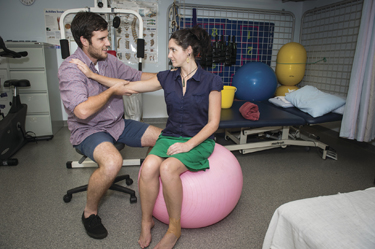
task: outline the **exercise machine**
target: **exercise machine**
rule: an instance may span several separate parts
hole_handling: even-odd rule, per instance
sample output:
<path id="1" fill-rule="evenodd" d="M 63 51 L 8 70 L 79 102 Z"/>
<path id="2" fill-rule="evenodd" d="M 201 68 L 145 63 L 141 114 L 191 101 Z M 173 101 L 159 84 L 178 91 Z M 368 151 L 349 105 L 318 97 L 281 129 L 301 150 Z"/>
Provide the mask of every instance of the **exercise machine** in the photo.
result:
<path id="1" fill-rule="evenodd" d="M 60 41 L 62 58 L 65 59 L 70 55 L 69 46 L 69 41 L 66 39 L 64 21 L 65 17 L 70 14 L 75 14 L 82 11 L 95 13 L 102 14 L 114 15 L 119 14 L 131 14 L 136 16 L 139 22 L 139 26 L 137 44 L 138 71 L 142 71 L 142 60 L 144 57 L 144 48 L 145 42 L 143 38 L 143 20 L 139 13 L 135 12 L 137 11 L 123 9 L 111 8 L 109 6 L 107 0 L 94 0 L 94 7 L 90 7 L 74 9 L 69 9 L 63 12 L 60 18 L 60 24 L 59 22 L 61 38 Z M 119 17 L 115 16 L 113 19 L 113 26 L 118 27 L 121 21 Z"/>
<path id="2" fill-rule="evenodd" d="M 60 40 L 61 50 L 61 55 L 63 59 L 65 59 L 70 56 L 69 41 L 66 37 L 64 21 L 67 15 L 71 14 L 75 14 L 79 12 L 91 12 L 99 14 L 103 14 L 109 16 L 113 15 L 113 27 L 118 28 L 121 22 L 120 17 L 116 14 L 128 14 L 136 16 L 139 25 L 138 30 L 137 47 L 138 69 L 140 71 L 142 71 L 142 60 L 145 55 L 144 51 L 145 47 L 145 42 L 143 38 L 143 20 L 141 16 L 137 11 L 131 10 L 115 8 L 111 8 L 107 0 L 94 0 L 94 7 L 90 7 L 73 9 L 69 9 L 63 12 L 60 18 L 60 22 L 59 22 L 61 38 Z M 142 119 L 142 94 L 134 94 L 130 96 L 124 96 L 125 106 L 125 116 L 130 119 L 133 119 L 139 121 Z M 115 46 L 113 46 L 112 50 L 116 50 Z"/>
<path id="3" fill-rule="evenodd" d="M 30 83 L 29 80 L 23 79 L 20 80 L 12 79 L 4 82 L 4 87 L 14 88 L 13 93 L 13 98 L 11 103 L 11 107 L 7 115 L 0 120 L 0 166 L 14 166 L 18 165 L 18 160 L 15 158 L 10 158 L 28 142 L 32 141 L 49 140 L 53 138 L 53 136 L 42 136 L 38 137 L 29 135 L 25 130 L 26 117 L 27 111 L 27 105 L 21 103 L 18 87 L 29 87 Z M 0 52 L 0 57 L 17 58 L 25 57 L 29 54 L 25 51 L 17 52 L 7 49 L 2 38 L 0 36 L 0 47 L 3 51 Z"/>

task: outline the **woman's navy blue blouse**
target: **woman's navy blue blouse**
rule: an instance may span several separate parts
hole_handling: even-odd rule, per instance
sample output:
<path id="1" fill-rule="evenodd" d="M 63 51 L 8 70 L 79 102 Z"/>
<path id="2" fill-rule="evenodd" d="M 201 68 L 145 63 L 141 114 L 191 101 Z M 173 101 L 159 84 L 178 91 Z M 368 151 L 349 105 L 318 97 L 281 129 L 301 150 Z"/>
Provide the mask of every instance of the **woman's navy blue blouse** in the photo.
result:
<path id="1" fill-rule="evenodd" d="M 188 80 L 185 95 L 183 95 L 182 88 L 182 84 L 179 67 L 176 71 L 170 71 L 170 70 L 159 72 L 157 75 L 159 81 L 164 91 L 164 95 L 167 108 L 168 118 L 166 127 L 162 132 L 163 136 L 184 137 L 193 137 L 208 123 L 209 95 L 211 91 L 221 91 L 223 88 L 223 83 L 220 77 L 204 70 L 199 66 L 195 74 Z M 212 134 L 209 138 L 215 138 Z"/>

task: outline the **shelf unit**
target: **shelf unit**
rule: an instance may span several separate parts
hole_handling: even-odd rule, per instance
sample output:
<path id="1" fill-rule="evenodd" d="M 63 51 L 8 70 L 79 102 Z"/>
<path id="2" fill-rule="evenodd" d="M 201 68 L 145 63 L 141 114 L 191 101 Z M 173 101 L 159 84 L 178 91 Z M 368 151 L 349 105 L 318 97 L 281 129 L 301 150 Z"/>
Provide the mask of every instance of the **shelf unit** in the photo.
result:
<path id="1" fill-rule="evenodd" d="M 23 51 L 27 51 L 29 56 L 21 58 L 7 58 L 8 79 L 26 79 L 30 81 L 30 87 L 26 88 L 20 88 L 19 91 L 21 102 L 27 104 L 28 107 L 25 128 L 27 132 L 33 132 L 37 136 L 43 136 L 54 135 L 57 131 L 63 127 L 63 122 L 61 106 L 61 101 L 59 89 L 59 83 L 57 75 L 58 70 L 57 59 L 57 55 L 55 46 L 47 43 L 33 42 L 6 42 L 6 47 L 16 52 Z"/>

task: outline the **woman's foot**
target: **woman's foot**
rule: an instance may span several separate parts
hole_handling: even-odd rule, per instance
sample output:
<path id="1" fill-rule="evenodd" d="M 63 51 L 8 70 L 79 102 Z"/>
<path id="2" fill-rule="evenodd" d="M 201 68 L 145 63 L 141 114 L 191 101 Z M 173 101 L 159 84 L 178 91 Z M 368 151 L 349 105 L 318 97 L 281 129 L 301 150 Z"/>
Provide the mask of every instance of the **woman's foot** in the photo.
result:
<path id="1" fill-rule="evenodd" d="M 175 234 L 168 231 L 167 232 L 161 240 L 155 247 L 154 249 L 172 249 L 176 243 L 178 239 Z"/>
<path id="2" fill-rule="evenodd" d="M 141 248 L 145 248 L 149 246 L 151 242 L 152 237 L 151 234 L 151 230 L 154 226 L 155 224 L 153 220 L 150 221 L 152 222 L 146 221 L 142 221 L 142 225 L 141 232 L 138 242 Z"/>
<path id="3" fill-rule="evenodd" d="M 154 249 L 172 249 L 181 235 L 181 228 L 180 219 L 169 218 L 169 227 L 166 233 L 162 239 L 156 246 Z"/>

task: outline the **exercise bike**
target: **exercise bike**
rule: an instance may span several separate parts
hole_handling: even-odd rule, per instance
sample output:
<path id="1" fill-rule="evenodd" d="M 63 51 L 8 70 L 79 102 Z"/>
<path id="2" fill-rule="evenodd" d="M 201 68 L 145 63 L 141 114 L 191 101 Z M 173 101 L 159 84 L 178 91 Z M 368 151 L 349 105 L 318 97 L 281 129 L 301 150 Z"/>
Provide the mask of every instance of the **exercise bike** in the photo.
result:
<path id="1" fill-rule="evenodd" d="M 27 105 L 21 103 L 18 88 L 21 87 L 30 87 L 30 81 L 25 79 L 18 80 L 12 79 L 4 82 L 4 87 L 14 87 L 13 96 L 10 109 L 8 113 L 4 118 L 0 120 L 0 166 L 14 166 L 18 165 L 18 160 L 15 158 L 10 158 L 28 142 L 32 141 L 49 140 L 54 136 L 47 136 L 37 137 L 28 135 L 25 131 L 25 126 L 27 109 Z M 27 51 L 17 52 L 7 49 L 2 38 L 0 36 L 0 47 L 3 51 L 0 52 L 0 57 L 21 58 L 28 55 Z"/>

